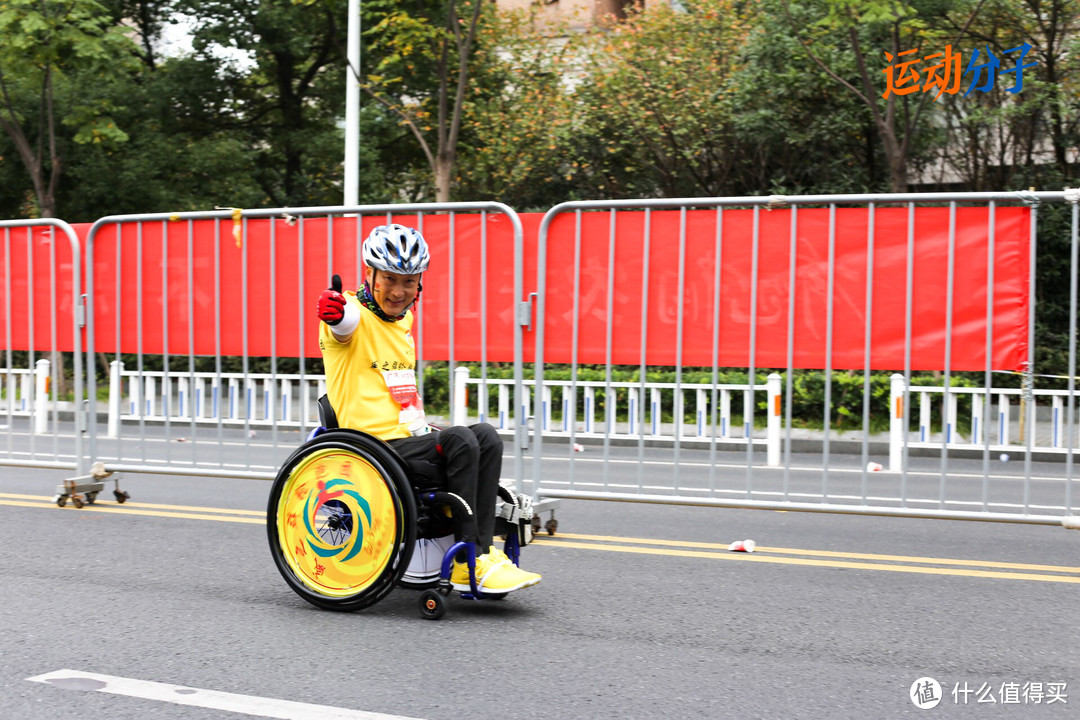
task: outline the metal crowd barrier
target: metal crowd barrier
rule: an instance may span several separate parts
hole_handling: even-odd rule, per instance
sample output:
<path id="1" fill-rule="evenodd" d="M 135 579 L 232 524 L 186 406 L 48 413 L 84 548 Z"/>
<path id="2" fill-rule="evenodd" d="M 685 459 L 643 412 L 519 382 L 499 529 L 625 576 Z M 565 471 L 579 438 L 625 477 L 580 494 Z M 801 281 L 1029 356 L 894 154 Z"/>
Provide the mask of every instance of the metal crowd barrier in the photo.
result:
<path id="1" fill-rule="evenodd" d="M 569 361 L 558 359 L 560 369 L 570 368 L 569 398 L 576 398 L 586 384 L 577 380 L 582 335 L 605 335 L 604 391 L 616 389 L 612 371 L 629 366 L 644 379 L 656 363 L 646 359 L 657 347 L 647 339 L 649 303 L 676 296 L 674 352 L 674 396 L 700 390 L 683 382 L 683 344 L 690 332 L 713 340 L 712 383 L 705 389 L 709 428 L 704 450 L 696 432 L 682 433 L 678 425 L 668 447 L 658 447 L 645 420 L 644 402 L 635 407 L 637 436 L 627 448 L 625 429 L 611 419 L 582 434 L 574 422 L 556 429 L 541 421 L 533 426 L 532 488 L 538 496 L 784 510 L 1074 525 L 1073 455 L 1076 444 L 1075 389 L 1077 234 L 1077 192 L 1017 193 L 937 193 L 791 196 L 568 202 L 548 210 L 540 226 L 536 288 L 535 381 L 540 399 L 551 397 L 545 371 L 551 343 L 545 335 L 549 262 L 580 278 L 584 271 L 603 288 L 590 299 L 609 320 L 601 327 L 581 319 L 588 306 L 563 298 L 563 314 L 573 318 Z M 796 288 L 801 209 L 813 206 L 828 211 L 828 291 L 822 311 L 826 322 L 822 428 L 812 434 L 795 426 L 792 419 L 793 337 L 797 293 L 788 293 L 787 306 L 768 309 L 786 320 L 787 362 L 768 366 L 785 377 L 781 394 L 766 404 L 766 428 L 756 427 L 754 402 L 749 404 L 741 450 L 732 452 L 716 412 L 725 402 L 716 381 L 720 367 L 717 350 L 725 341 L 716 309 L 711 323 L 688 326 L 683 316 L 689 264 L 699 273 L 715 274 L 715 309 L 725 293 L 746 292 L 741 309 L 749 318 L 749 336 L 734 341 L 749 346 L 747 376 L 757 373 L 755 348 L 764 340 L 758 329 L 760 270 L 779 256 L 759 256 L 759 228 L 765 213 L 777 208 L 790 209 L 790 246 L 779 257 L 790 267 L 789 288 Z M 833 430 L 835 301 L 841 291 L 872 304 L 875 290 L 903 298 L 905 360 L 894 367 L 888 431 L 879 443 L 872 439 L 870 385 L 874 331 L 867 311 L 863 366 L 856 370 L 865 379 L 862 427 L 852 434 Z M 1071 291 L 1068 389 L 1047 394 L 1053 415 L 1050 448 L 1040 448 L 1035 437 L 1036 394 L 1029 388 L 1034 366 L 1035 265 L 1039 204 L 1071 203 Z M 1026 390 L 995 389 L 992 366 L 994 326 L 995 207 L 1030 207 L 1029 305 Z M 980 390 L 953 386 L 954 283 L 957 276 L 957 210 L 959 206 L 986 208 L 989 238 L 984 383 Z M 948 277 L 941 388 L 912 386 L 912 281 L 916 207 L 946 208 L 949 233 L 938 272 Z M 865 208 L 868 213 L 866 287 L 840 288 L 834 284 L 833 248 L 837 241 L 837 213 L 840 206 Z M 874 277 L 875 220 L 884 205 L 907 210 L 906 283 Z M 622 365 L 612 360 L 612 337 L 629 330 L 612 319 L 621 274 L 640 266 L 640 362 Z M 716 213 L 715 251 L 705 260 L 689 255 L 688 211 L 705 210 Z M 753 256 L 747 287 L 717 260 L 730 244 L 741 244 Z M 961 393 L 975 393 L 974 431 L 968 439 L 956 436 L 956 400 Z M 636 249 L 617 229 L 621 211 L 639 211 L 644 231 Z M 753 228 L 737 238 L 721 232 L 725 211 L 748 210 Z M 1009 441 L 1009 406 L 1022 396 L 1027 410 L 1019 447 Z M 650 278 L 650 261 L 655 262 L 658 248 L 677 260 L 677 277 Z M 552 225 L 559 221 L 574 227 L 571 240 L 562 242 L 555 257 L 548 257 Z M 679 213 L 678 229 L 654 234 L 651 226 L 660 211 Z M 772 430 L 782 434 L 782 456 L 760 452 L 761 438 Z M 932 396 L 943 409 L 944 432 L 929 436 Z M 601 453 L 580 452 L 582 435 L 600 439 Z M 1036 466 L 1042 449 L 1056 451 L 1065 462 Z M 908 433 L 913 403 L 919 408 L 920 431 Z M 598 231 L 598 213 L 609 230 Z M 838 454 L 841 444 L 856 454 Z"/>
<path id="2" fill-rule="evenodd" d="M 361 274 L 361 221 L 400 222 L 419 228 L 438 223 L 450 235 L 433 260 L 453 279 L 456 253 L 480 257 L 482 265 L 491 250 L 514 262 L 513 291 L 519 296 L 522 282 L 522 228 L 517 214 L 505 205 L 489 202 L 266 209 L 113 216 L 95 221 L 87 237 L 89 313 L 86 354 L 111 353 L 110 392 L 107 407 L 101 407 L 93 372 L 88 380 L 92 422 L 89 429 L 90 454 L 107 471 L 268 479 L 314 425 L 314 401 L 325 386 L 304 360 L 294 371 L 284 372 L 281 346 L 309 348 L 317 333 L 309 275 L 317 274 L 324 288 L 333 272 Z M 269 315 L 268 372 L 254 373 L 249 345 L 254 322 Z M 237 371 L 226 370 L 221 347 L 230 333 L 244 341 Z M 422 383 L 424 361 L 425 311 L 421 300 L 414 335 L 417 341 L 418 379 Z M 213 222 L 213 249 L 197 254 L 195 222 Z M 478 312 L 482 326 L 490 313 L 484 267 L 470 285 L 481 289 Z M 180 310 L 164 302 L 144 311 L 142 297 L 166 294 L 179 285 Z M 513 344 L 514 372 L 520 394 L 522 329 L 514 322 Z M 278 312 L 277 295 L 300 288 L 295 307 Z M 452 372 L 456 350 L 454 320 L 444 332 Z M 488 233 L 497 221 L 507 245 L 488 248 Z M 356 218 L 355 231 L 335 234 L 335 219 Z M 521 477 L 523 442 L 513 442 L 515 477 Z M 435 285 L 428 292 L 449 292 L 449 317 L 454 318 L 455 293 Z M 103 314 L 115 327 L 102 328 L 95 320 L 101 306 L 113 312 Z M 236 285 L 243 303 L 222 305 Z M 254 276 L 257 259 L 270 264 L 266 275 Z M 204 334 L 212 326 L 213 344 L 197 338 L 197 325 Z M 151 343 L 163 345 L 163 354 L 146 350 Z M 465 239 L 458 230 L 467 220 L 471 229 Z M 288 336 L 277 328 L 289 324 L 293 327 Z M 274 265 L 280 251 L 287 260 Z"/>
<path id="3" fill-rule="evenodd" d="M 83 472 L 86 467 L 83 440 L 85 418 L 81 400 L 84 396 L 81 330 L 85 322 L 82 290 L 81 242 L 69 224 L 58 219 L 0 221 L 3 312 L 3 365 L 0 369 L 0 421 L 6 441 L 0 449 L 0 465 L 50 468 Z M 56 397 L 69 380 L 62 361 L 71 362 L 71 400 Z M 58 246 L 67 246 L 69 252 L 64 254 Z M 42 277 L 48 277 L 48 284 L 39 282 Z"/>
<path id="4" fill-rule="evenodd" d="M 573 498 L 1052 524 L 1073 522 L 1073 455 L 1076 446 L 1075 371 L 1079 192 L 738 197 L 563 203 L 544 215 L 537 240 L 535 289 L 525 286 L 526 253 L 521 221 L 513 210 L 496 202 L 238 210 L 105 217 L 93 224 L 85 241 L 87 296 L 81 294 L 81 247 L 71 227 L 59 221 L 3 221 L 5 364 L 0 370 L 0 419 L 7 443 L 0 464 L 84 470 L 94 460 L 98 471 L 269 478 L 313 422 L 310 400 L 323 389 L 306 360 L 286 372 L 280 342 L 303 347 L 317 332 L 308 297 L 298 298 L 295 319 L 284 324 L 275 297 L 291 285 L 305 289 L 305 260 L 326 250 L 323 276 L 335 271 L 334 254 L 349 247 L 359 276 L 359 233 L 335 237 L 333 218 L 393 218 L 419 227 L 448 218 L 449 245 L 439 250 L 453 280 L 432 282 L 450 321 L 427 329 L 444 333 L 452 423 L 470 422 L 467 395 L 474 393 L 477 419 L 490 420 L 512 437 L 514 479 L 538 498 Z M 988 262 L 984 383 L 974 388 L 952 382 L 958 207 L 987 210 L 988 258 L 994 259 L 996 207 L 1030 208 L 1028 304 L 1033 310 L 1040 204 L 1071 204 L 1068 389 L 1034 389 L 1034 311 L 1028 318 L 1024 383 L 1020 389 L 994 386 L 994 262 Z M 801 367 L 794 359 L 795 292 L 788 293 L 787 306 L 761 308 L 760 274 L 785 253 L 760 254 L 765 214 L 776 208 L 790 209 L 790 243 L 786 252 L 790 288 L 800 281 L 797 249 L 808 207 L 827 211 L 828 254 L 809 259 L 827 270 L 821 429 L 800 428 L 792 416 L 794 378 Z M 902 299 L 904 363 L 892 372 L 885 427 L 870 421 L 874 313 L 867 313 L 863 366 L 840 366 L 863 377 L 862 427 L 842 433 L 832 425 L 837 353 L 858 348 L 836 346 L 836 296 L 864 294 L 869 308 L 876 289 Z M 916 207 L 946 209 L 948 232 L 939 272 L 948 275 L 947 318 L 939 387 L 912 384 L 913 256 Z M 833 247 L 839 243 L 838 208 L 866 208 L 867 286 L 836 287 Z M 884 206 L 907 211 L 907 233 L 904 282 L 874 276 L 875 220 Z M 499 246 L 500 265 L 512 264 L 513 294 L 491 307 L 489 297 L 505 288 L 489 286 L 487 228 L 497 220 L 512 225 L 513 259 Z M 49 396 L 60 380 L 60 318 L 70 312 L 74 392 L 69 406 Z M 777 340 L 757 323 L 766 310 L 786 328 L 786 360 L 758 368 L 756 348 Z M 721 349 L 747 346 L 746 378 L 770 376 L 757 385 L 719 382 Z M 37 242 L 48 242 L 50 284 L 65 286 L 46 324 L 35 307 L 43 258 Z M 248 328 L 269 313 L 269 372 L 254 372 Z M 748 337 L 733 337 L 720 321 L 720 299 L 746 292 L 737 311 L 747 318 Z M 716 216 L 713 260 L 688 229 L 688 214 L 705 210 Z M 741 277 L 718 261 L 722 250 L 741 244 L 752 261 Z M 694 293 L 714 295 L 712 316 L 688 325 L 685 313 Z M 496 318 L 513 337 L 512 358 L 492 354 L 489 341 Z M 296 226 L 294 253 L 275 267 L 277 226 Z M 712 361 L 689 363 L 683 347 L 696 335 L 712 345 Z M 476 248 L 455 236 L 455 218 L 480 217 Z M 213 223 L 213 253 L 193 251 L 193 224 Z M 752 221 L 742 235 L 722 233 L 724 213 L 743 210 Z M 228 369 L 221 339 L 231 333 L 244 339 L 237 369 Z M 99 401 L 95 365 L 100 356 L 111 360 L 108 401 Z M 660 305 L 675 333 L 655 342 L 648 318 Z M 615 304 L 641 307 L 640 327 L 613 321 Z M 637 211 L 634 243 L 616 231 L 621 211 Z M 56 255 L 57 227 L 70 239 L 71 274 Z M 488 362 L 513 363 L 512 381 L 488 377 Z M 271 258 L 269 272 L 259 278 L 248 272 L 255 254 Z M 553 295 L 549 265 L 571 281 L 559 297 Z M 243 302 L 223 307 L 223 286 L 238 284 Z M 178 307 L 142 301 L 180 288 Z M 480 263 L 464 279 L 454 259 L 458 253 Z M 197 346 L 195 327 L 214 327 L 214 344 Z M 686 366 L 712 371 L 710 381 L 686 380 Z M 420 371 L 426 314 L 421 304 L 417 332 Z M 655 272 L 662 254 L 677 259 L 677 271 Z M 604 380 L 584 379 L 579 370 L 585 364 L 602 369 Z M 663 210 L 678 216 L 677 226 L 653 227 Z M 479 304 L 464 320 L 454 311 L 468 297 Z M 714 279 L 708 292 L 690 284 L 691 273 Z M 551 226 L 562 220 L 557 256 L 552 257 Z M 617 353 L 628 337 L 637 344 L 630 362 Z M 29 339 L 12 334 L 22 316 L 28 317 Z M 672 383 L 648 378 L 659 367 L 675 375 Z M 268 223 L 252 245 L 249 222 Z M 480 361 L 480 377 L 469 377 L 464 362 Z M 636 370 L 636 381 L 617 380 L 615 370 Z M 86 324 L 86 387 L 80 329 Z M 524 380 L 525 360 L 535 362 L 534 379 Z M 629 290 L 618 282 L 624 273 L 637 273 Z M 222 247 L 236 242 L 236 252 L 224 263 Z M 557 365 L 570 379 L 557 381 L 549 371 Z M 478 334 L 478 348 L 455 339 Z M 121 338 L 133 334 L 136 348 L 122 347 Z M 98 307 L 109 328 L 94 322 Z M 143 345 L 153 336 L 164 351 Z M 12 279 L 26 268 L 25 286 Z"/>

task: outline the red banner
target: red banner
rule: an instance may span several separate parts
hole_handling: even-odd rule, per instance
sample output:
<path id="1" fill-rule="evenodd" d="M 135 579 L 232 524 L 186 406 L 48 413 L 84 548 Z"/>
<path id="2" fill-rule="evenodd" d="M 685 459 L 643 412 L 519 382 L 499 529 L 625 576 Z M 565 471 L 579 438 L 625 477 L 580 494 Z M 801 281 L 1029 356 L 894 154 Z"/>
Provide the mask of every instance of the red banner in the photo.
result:
<path id="1" fill-rule="evenodd" d="M 748 367 L 752 318 L 756 320 L 754 366 L 760 368 L 787 368 L 789 299 L 794 292 L 793 368 L 824 368 L 829 358 L 834 369 L 862 369 L 865 361 L 870 211 L 866 208 L 836 209 L 830 296 L 829 208 L 797 210 L 794 287 L 791 283 L 791 209 L 758 210 L 757 272 L 754 276 L 754 210 L 723 210 L 719 236 L 715 209 L 686 212 L 683 286 L 679 282 L 681 212 L 650 212 L 646 254 L 646 218 L 643 212 L 618 212 L 614 224 L 614 270 L 609 262 L 612 219 L 609 213 L 582 213 L 578 327 L 580 363 L 606 363 L 608 325 L 612 328 L 611 363 L 640 365 L 643 315 L 646 321 L 645 356 L 648 365 L 718 366 Z M 911 296 L 911 370 L 945 369 L 949 279 L 949 208 L 916 208 L 912 237 Z M 878 370 L 904 370 L 908 273 L 908 209 L 900 207 L 874 209 L 870 351 L 870 368 Z M 951 370 L 986 370 L 989 208 L 956 209 L 950 356 Z M 994 220 L 993 369 L 1018 370 L 1027 357 L 1030 210 L 1026 208 L 997 208 Z M 575 215 L 565 215 L 552 222 L 548 240 L 544 358 L 548 362 L 570 362 L 572 341 Z M 831 296 L 832 334 L 830 347 L 828 322 Z M 680 312 L 682 327 L 681 359 L 678 344 Z"/>
<path id="2" fill-rule="evenodd" d="M 754 365 L 761 368 L 787 367 L 789 299 L 794 292 L 793 367 L 823 367 L 864 368 L 870 213 L 865 207 L 836 209 L 830 293 L 829 209 L 797 210 L 794 287 L 790 281 L 791 209 L 758 211 L 757 275 L 754 275 L 754 210 L 699 210 L 681 211 L 612 212 L 581 212 L 580 256 L 575 256 L 576 214 L 559 215 L 549 227 L 545 284 L 545 362 L 572 362 L 574 303 L 577 299 L 578 363 L 640 364 L 644 324 L 645 361 L 651 365 L 745 367 L 749 364 L 751 318 L 756 321 Z M 187 355 L 318 356 L 315 299 L 336 271 L 349 289 L 360 283 L 359 243 L 372 226 L 388 221 L 381 216 L 358 219 L 245 220 L 240 246 L 234 241 L 232 221 L 160 222 L 104 226 L 93 246 L 95 346 L 98 352 Z M 512 223 L 500 214 L 424 215 L 421 226 L 433 253 L 420 302 L 420 348 L 424 360 L 512 362 L 515 309 Z M 12 349 L 52 348 L 51 306 L 57 306 L 57 349 L 71 351 L 71 264 L 65 241 L 58 244 L 55 262 L 48 251 L 48 230 L 12 230 L 3 248 L 6 273 L 0 280 L 0 297 L 10 297 L 11 328 L 0 312 L 0 342 L 10 335 Z M 945 369 L 949 282 L 949 208 L 917 208 L 913 231 L 911 277 L 911 369 Z M 879 207 L 874 211 L 870 364 L 876 370 L 904 370 L 907 329 L 908 209 Z M 1025 208 L 997 208 L 994 220 L 993 369 L 1018 370 L 1027 357 L 1030 210 Z M 956 209 L 951 332 L 951 370 L 985 370 L 989 209 Z M 526 293 L 535 289 L 540 214 L 524 214 L 524 281 Z M 533 360 L 534 333 L 525 332 L 525 361 Z M 679 238 L 685 236 L 681 287 Z M 417 226 L 416 215 L 391 220 Z M 832 345 L 828 341 L 830 296 L 832 309 Z M 75 227 L 84 241 L 89 225 Z"/>

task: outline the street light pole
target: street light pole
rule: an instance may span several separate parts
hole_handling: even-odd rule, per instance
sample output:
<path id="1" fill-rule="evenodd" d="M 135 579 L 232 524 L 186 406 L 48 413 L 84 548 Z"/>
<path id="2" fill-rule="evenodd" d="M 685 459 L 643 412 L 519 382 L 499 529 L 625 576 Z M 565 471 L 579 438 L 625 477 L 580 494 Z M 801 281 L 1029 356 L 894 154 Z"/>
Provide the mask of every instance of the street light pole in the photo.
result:
<path id="1" fill-rule="evenodd" d="M 359 128 L 361 35 L 360 0 L 348 0 L 347 43 L 347 65 L 344 156 L 344 194 L 343 205 L 348 206 L 358 205 Z"/>

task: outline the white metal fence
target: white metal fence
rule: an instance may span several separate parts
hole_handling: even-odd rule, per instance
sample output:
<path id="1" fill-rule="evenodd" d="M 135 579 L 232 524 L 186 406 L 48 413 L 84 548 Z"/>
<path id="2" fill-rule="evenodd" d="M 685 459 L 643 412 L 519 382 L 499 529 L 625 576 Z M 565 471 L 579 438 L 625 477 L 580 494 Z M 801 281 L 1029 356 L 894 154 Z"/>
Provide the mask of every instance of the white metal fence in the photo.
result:
<path id="1" fill-rule="evenodd" d="M 1054 523 L 1073 514 L 1073 456 L 1077 441 L 1075 403 L 1077 192 L 798 196 L 569 202 L 549 210 L 541 223 L 537 275 L 536 383 L 541 386 L 532 471 L 537 492 L 544 496 L 809 511 Z M 1029 218 L 1029 240 L 1016 260 L 1028 262 L 1027 379 L 1035 372 L 1035 283 L 1040 204 L 1061 203 L 1072 213 L 1068 388 L 1057 392 L 995 388 L 996 317 L 994 267 L 998 262 L 998 209 L 1014 205 L 1028 212 L 1013 214 L 1014 232 L 1026 229 L 1015 218 Z M 574 423 L 553 427 L 547 413 L 558 394 L 573 407 L 590 387 L 579 381 L 570 393 L 546 377 L 546 359 L 555 340 L 546 335 L 549 264 L 595 285 L 561 301 L 557 311 L 573 323 L 559 343 L 570 350 L 571 375 L 591 360 L 579 349 L 586 336 L 606 338 L 601 369 L 609 379 L 615 372 L 611 339 L 632 330 L 640 339 L 638 374 L 646 378 L 654 365 L 674 366 L 674 387 L 641 388 L 634 403 L 635 420 L 615 422 L 622 409 L 605 408 L 600 457 L 566 451 L 562 476 L 550 472 L 544 443 L 560 433 L 573 441 L 587 432 Z M 915 286 L 916 208 L 942 208 L 942 220 L 932 231 L 942 237 L 933 267 L 947 291 L 938 310 L 944 317 L 940 387 L 913 385 Z M 786 368 L 773 361 L 778 391 L 742 404 L 742 451 L 730 452 L 730 397 L 739 397 L 738 387 L 715 398 L 721 348 L 733 343 L 748 350 L 748 377 L 757 375 L 757 351 L 767 343 L 787 349 Z M 954 380 L 954 334 L 979 310 L 966 301 L 967 316 L 953 317 L 959 280 L 985 291 L 984 340 L 983 387 L 969 388 Z M 879 433 L 881 408 L 871 409 L 872 362 L 879 319 L 869 309 L 880 298 L 900 300 L 890 319 L 904 331 L 889 394 L 888 431 Z M 823 324 L 821 365 L 796 365 L 794 329 L 805 267 L 822 268 L 823 293 L 814 299 Z M 817 432 L 799 428 L 792 413 L 797 367 L 822 367 L 824 395 Z M 863 376 L 862 421 L 852 433 L 835 429 L 836 367 Z M 972 258 L 957 258 L 959 206 L 982 209 L 986 241 L 981 277 L 965 272 Z M 684 345 L 694 334 L 712 340 L 712 382 L 704 388 L 683 380 L 685 363 Z M 706 439 L 703 450 L 697 424 L 674 424 L 670 448 L 662 453 L 650 442 L 665 392 L 677 418 L 692 406 Z M 840 242 L 863 244 L 865 281 L 853 287 L 839 283 L 835 263 Z M 851 306 L 865 303 L 863 339 L 859 347 L 837 346 L 840 297 Z M 776 207 L 790 210 L 790 243 L 764 254 L 761 228 Z M 712 278 L 712 318 L 688 320 L 691 285 L 690 270 Z M 662 304 L 674 326 L 664 362 L 649 361 L 658 346 L 649 336 L 656 303 Z M 723 334 L 719 298 L 734 296 L 749 336 Z M 866 219 L 858 237 L 839 237 L 839 208 L 862 208 Z M 640 297 L 640 328 L 614 318 L 619 294 Z M 875 222 L 885 205 L 900 208 L 889 216 L 889 231 L 905 238 L 886 247 Z M 798 256 L 803 236 L 813 231 L 828 239 L 811 258 Z M 733 245 L 749 259 L 737 272 L 720 260 Z M 637 429 L 636 454 L 618 450 L 631 424 Z M 723 218 L 733 209 L 749 219 L 732 233 Z M 772 272 L 768 289 L 758 281 L 776 262 L 789 269 L 783 278 Z M 640 213 L 631 233 L 617 228 L 627 210 Z M 875 250 L 894 262 L 882 276 L 875 275 Z M 1034 472 L 1033 463 L 1055 455 L 1065 462 Z M 691 233 L 690 212 L 714 214 Z M 659 231 L 652 226 L 663 211 L 676 218 Z M 757 321 L 767 309 L 779 335 Z M 551 229 L 561 221 L 558 243 L 550 241 Z M 650 264 L 666 259 L 658 278 Z M 1013 421 L 1022 400 L 1024 421 Z M 766 428 L 756 428 L 763 413 Z"/>
<path id="2" fill-rule="evenodd" d="M 144 226 L 184 228 L 197 219 L 212 219 L 224 236 L 249 220 L 340 216 L 413 214 L 419 227 L 431 213 L 476 213 L 509 218 L 515 229 L 513 252 L 504 256 L 514 267 L 514 308 L 490 307 L 481 266 L 481 357 L 472 375 L 454 352 L 454 322 L 449 325 L 449 423 L 492 422 L 510 437 L 514 479 L 538 496 L 1048 523 L 1073 516 L 1073 454 L 1080 441 L 1075 415 L 1077 212 L 1075 193 L 985 193 L 684 199 L 561 204 L 547 213 L 540 227 L 535 284 L 524 281 L 524 246 L 520 221 L 511 209 L 492 203 L 293 209 L 112 217 L 95 222 L 86 241 L 88 303 L 119 303 L 134 289 L 186 281 L 189 289 L 214 294 L 222 282 L 240 282 L 250 297 L 246 263 L 236 278 L 222 278 L 223 268 L 213 267 L 215 288 L 195 286 L 190 240 L 185 259 L 165 246 L 153 250 L 143 239 Z M 670 305 L 676 326 L 674 381 L 654 382 L 645 309 L 655 292 L 682 299 L 693 240 L 685 219 L 689 209 L 753 209 L 753 231 L 744 237 L 716 236 L 716 250 L 741 242 L 754 249 L 754 270 L 739 279 L 713 265 L 716 296 L 746 291 L 750 330 L 747 377 L 760 377 L 753 350 L 767 338 L 757 332 L 758 270 L 773 258 L 758 256 L 759 214 L 776 207 L 829 207 L 829 263 L 832 259 L 837 206 L 868 208 L 871 221 L 864 241 L 872 257 L 875 244 L 874 208 L 889 203 L 906 209 L 913 219 L 916 206 L 974 206 L 1023 205 L 1031 208 L 1030 287 L 1034 288 L 1039 203 L 1072 203 L 1069 328 L 1069 369 L 1066 389 L 1034 388 L 1034 316 L 1028 318 L 1028 380 L 1024 388 L 998 387 L 989 360 L 995 330 L 986 331 L 987 363 L 982 386 L 966 387 L 951 374 L 950 314 L 940 384 L 915 385 L 910 365 L 891 374 L 888 398 L 871 399 L 873 333 L 867 318 L 861 426 L 842 432 L 834 426 L 833 285 L 822 309 L 829 330 L 820 421 L 803 428 L 793 415 L 796 366 L 791 353 L 794 291 L 788 305 L 788 367 L 770 368 L 767 380 L 754 386 L 720 381 L 715 359 L 710 382 L 687 382 L 681 359 L 683 340 L 691 331 L 712 337 L 714 344 L 748 341 L 721 336 L 720 318 L 687 328 L 682 301 Z M 325 390 L 324 378 L 312 372 L 251 371 L 227 372 L 216 355 L 216 369 L 206 372 L 195 351 L 152 358 L 141 350 L 124 366 L 119 348 L 112 354 L 106 400 L 98 402 L 96 373 L 89 373 L 84 394 L 80 331 L 85 320 L 79 284 L 81 249 L 72 231 L 61 223 L 44 223 L 49 233 L 68 232 L 75 258 L 70 302 L 75 353 L 75 403 L 53 397 L 58 373 L 53 352 L 30 353 L 21 367 L 13 359 L 10 313 L 33 310 L 33 288 L 22 294 L 4 283 L 8 333 L 0 376 L 0 420 L 8 443 L 0 463 L 78 469 L 102 459 L 110 470 L 269 478 L 305 431 L 315 424 L 314 400 Z M 562 310 L 573 331 L 570 360 L 558 362 L 569 378 L 553 380 L 547 321 L 548 233 L 557 216 L 574 216 L 577 229 L 551 262 L 574 272 L 573 307 Z M 595 325 L 595 318 L 613 307 L 620 272 L 640 272 L 640 364 L 628 368 L 646 380 L 614 380 L 611 337 L 631 328 Z M 138 228 L 138 242 L 122 254 L 160 253 L 159 264 L 107 287 L 94 269 L 103 262 L 123 259 L 118 238 L 115 259 L 97 257 L 95 237 L 120 226 Z M 514 377 L 491 377 L 487 371 L 485 318 L 508 311 L 514 316 Z M 913 222 L 908 226 L 907 285 L 875 282 L 869 263 L 865 294 L 888 292 L 902 298 L 911 356 Z M 628 254 L 616 239 L 614 211 L 639 210 L 644 216 L 641 255 Z M 678 273 L 650 285 L 650 243 L 678 257 Z M 674 233 L 651 230 L 650 212 L 681 212 L 682 223 Z M 582 235 L 582 215 L 611 212 L 611 232 Z M 598 366 L 605 380 L 584 379 L 582 346 L 607 355 Z M 11 234 L 26 221 L 3 224 L 4 261 L 20 258 L 11 248 L 32 240 Z M 950 309 L 955 278 L 964 270 L 955 260 L 955 230 L 949 227 L 947 267 Z M 214 304 L 214 324 L 243 321 L 236 331 L 246 333 L 249 314 Z M 86 325 L 86 365 L 100 361 L 92 313 Z M 791 212 L 790 282 L 797 282 L 795 250 L 800 227 Z M 524 340 L 530 333 L 535 352 L 533 378 L 524 378 Z M 124 318 L 141 328 L 170 321 L 165 309 L 160 317 Z M 359 243 L 359 237 L 309 239 L 329 245 Z M 610 261 L 581 269 L 587 250 Z M 187 454 L 167 449 L 180 440 L 192 443 Z M 306 246 L 301 238 L 296 256 L 302 276 Z M 315 322 L 299 321 L 299 334 L 315 333 Z M 993 277 L 988 277 L 987 314 L 993 306 Z M 457 293 L 477 288 L 457 288 L 447 294 L 452 308 Z M 594 325 L 581 329 L 586 310 Z M 451 229 L 450 264 L 456 247 Z M 273 296 L 274 281 L 262 285 Z"/>
<path id="3" fill-rule="evenodd" d="M 83 449 L 84 414 L 79 411 L 84 392 L 82 329 L 85 325 L 84 296 L 82 292 L 82 248 L 73 227 L 59 219 L 0 221 L 0 258 L 4 329 L 0 351 L 0 425 L 6 442 L 0 445 L 0 465 L 43 467 L 84 471 L 87 459 Z M 61 427 L 61 405 L 55 397 L 68 378 L 60 367 L 62 358 L 69 357 L 72 381 L 69 408 L 75 421 L 74 433 Z M 15 360 L 16 351 L 26 358 L 21 367 Z"/>
<path id="4" fill-rule="evenodd" d="M 779 422 L 751 429 L 748 417 L 764 408 L 767 416 L 783 416 L 782 376 L 772 373 L 765 385 L 687 383 L 680 386 L 669 382 L 546 381 L 538 398 L 534 379 L 523 380 L 527 405 L 536 411 L 527 419 L 546 436 L 625 441 L 644 437 L 653 441 L 682 442 L 690 446 L 719 442 L 742 448 L 747 440 L 771 450 L 766 465 L 777 467 L 784 434 Z M 120 437 L 122 424 L 161 423 L 266 427 L 275 425 L 307 431 L 317 424 L 315 400 L 327 391 L 323 375 L 213 372 L 169 373 L 158 370 L 127 370 L 121 361 L 111 361 L 106 437 Z M 902 375 L 893 374 L 889 405 L 901 408 L 906 393 L 918 412 L 909 419 L 909 431 L 904 434 L 901 414 L 898 434 L 889 430 L 890 453 L 898 462 L 890 463 L 889 470 L 901 471 L 900 457 L 905 443 L 910 448 L 989 449 L 995 453 L 1027 448 L 1024 430 L 1030 430 L 1032 451 L 1063 456 L 1080 445 L 1080 427 L 1066 436 L 1067 391 L 1033 388 L 1025 408 L 1031 428 L 1020 426 L 1019 412 L 1025 391 L 1013 388 L 952 387 L 915 385 L 905 389 Z M 473 377 L 467 365 L 454 369 L 455 405 L 441 422 L 460 425 L 486 421 L 508 434 L 517 427 L 512 411 L 515 380 Z M 72 409 L 72 402 L 59 402 L 49 392 L 50 362 L 39 358 L 34 369 L 0 370 L 0 412 L 34 419 L 36 434 L 48 434 L 48 414 Z M 610 429 L 603 401 L 605 395 L 614 399 Z M 969 399 L 966 414 L 959 412 L 961 398 Z M 989 433 L 983 425 L 987 407 L 990 412 Z M 644 413 L 638 413 L 644 397 Z"/>

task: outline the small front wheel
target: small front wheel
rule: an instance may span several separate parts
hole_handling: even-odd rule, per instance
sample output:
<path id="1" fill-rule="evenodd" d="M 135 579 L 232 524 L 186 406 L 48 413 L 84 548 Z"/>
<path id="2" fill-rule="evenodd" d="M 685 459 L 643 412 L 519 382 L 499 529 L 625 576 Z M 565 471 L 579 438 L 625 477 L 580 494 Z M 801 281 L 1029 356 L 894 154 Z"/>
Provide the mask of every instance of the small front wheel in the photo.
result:
<path id="1" fill-rule="evenodd" d="M 55 500 L 56 504 L 61 508 L 65 507 L 67 503 L 67 495 L 58 495 Z"/>
<path id="2" fill-rule="evenodd" d="M 419 608 L 421 616 L 426 619 L 433 620 L 438 620 L 446 613 L 446 602 L 442 596 L 437 592 L 433 590 L 427 590 L 420 594 L 419 603 Z"/>
<path id="3" fill-rule="evenodd" d="M 123 504 L 130 496 L 127 492 L 123 491 L 116 489 L 118 490 L 114 490 L 114 495 L 116 500 L 119 504 Z"/>

